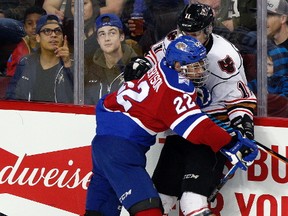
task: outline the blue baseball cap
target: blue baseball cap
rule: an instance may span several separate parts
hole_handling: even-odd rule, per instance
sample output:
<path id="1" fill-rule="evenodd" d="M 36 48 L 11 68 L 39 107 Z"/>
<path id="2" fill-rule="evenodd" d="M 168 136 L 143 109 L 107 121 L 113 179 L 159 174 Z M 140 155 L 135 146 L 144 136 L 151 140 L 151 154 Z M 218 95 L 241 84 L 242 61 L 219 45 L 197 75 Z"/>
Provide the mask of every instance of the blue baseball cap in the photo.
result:
<path id="1" fill-rule="evenodd" d="M 122 30 L 123 30 L 123 25 L 120 19 L 117 15 L 113 14 L 112 14 L 106 13 L 108 14 L 103 14 L 99 16 L 96 20 L 96 26 L 97 32 L 99 28 L 106 26 L 114 26 Z"/>
<path id="2" fill-rule="evenodd" d="M 46 14 L 48 15 L 44 15 L 40 17 L 36 24 L 36 32 L 38 35 L 40 31 L 45 25 L 57 22 L 57 23 L 62 29 L 62 22 L 56 15 L 50 14 Z"/>

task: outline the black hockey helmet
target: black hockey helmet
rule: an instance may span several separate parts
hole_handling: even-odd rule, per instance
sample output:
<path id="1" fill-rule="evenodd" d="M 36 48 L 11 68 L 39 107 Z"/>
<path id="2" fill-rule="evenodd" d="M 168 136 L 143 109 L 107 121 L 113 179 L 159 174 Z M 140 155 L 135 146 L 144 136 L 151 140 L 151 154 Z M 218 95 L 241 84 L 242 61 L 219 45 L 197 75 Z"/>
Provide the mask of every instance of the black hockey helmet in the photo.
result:
<path id="1" fill-rule="evenodd" d="M 186 6 L 182 11 L 178 19 L 177 23 L 178 27 L 181 31 L 188 32 L 196 32 L 201 30 L 213 23 L 214 19 L 214 17 L 213 12 L 211 7 L 207 5 L 197 3 L 199 4 L 191 4 Z"/>

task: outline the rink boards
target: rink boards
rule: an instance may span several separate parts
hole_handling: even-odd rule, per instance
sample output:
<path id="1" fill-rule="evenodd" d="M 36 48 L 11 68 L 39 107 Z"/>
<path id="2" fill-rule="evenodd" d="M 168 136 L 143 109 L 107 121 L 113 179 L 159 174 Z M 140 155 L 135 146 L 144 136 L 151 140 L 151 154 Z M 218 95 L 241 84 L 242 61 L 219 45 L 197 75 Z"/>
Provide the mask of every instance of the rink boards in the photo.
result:
<path id="1" fill-rule="evenodd" d="M 93 107 L 57 105 L 0 101 L 0 212 L 9 216 L 28 215 L 57 216 L 68 216 L 84 214 L 86 192 L 91 174 L 91 167 L 90 144 L 95 132 L 95 116 Z M 261 216 L 288 216 L 288 166 L 261 151 L 257 159 L 247 172 L 238 170 L 235 175 L 225 186 L 211 207 L 220 215 L 225 216 L 237 215 L 248 216 L 254 215 Z M 256 118 L 255 139 L 283 155 L 288 156 L 288 119 L 274 118 Z M 153 146 L 148 154 L 147 170 L 151 175 L 157 162 L 159 154 L 163 145 L 164 137 L 161 133 L 157 138 L 157 143 Z M 180 216 L 178 204 L 168 216 Z M 121 216 L 128 216 L 127 212 L 123 210 Z"/>

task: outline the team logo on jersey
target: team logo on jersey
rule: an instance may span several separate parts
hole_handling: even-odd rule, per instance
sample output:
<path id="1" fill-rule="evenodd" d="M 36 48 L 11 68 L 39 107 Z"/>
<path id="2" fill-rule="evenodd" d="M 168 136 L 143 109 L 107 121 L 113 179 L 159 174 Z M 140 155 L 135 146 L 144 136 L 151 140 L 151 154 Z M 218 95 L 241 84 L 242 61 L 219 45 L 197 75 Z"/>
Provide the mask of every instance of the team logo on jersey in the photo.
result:
<path id="1" fill-rule="evenodd" d="M 166 40 L 167 38 L 170 42 L 176 39 L 178 35 L 177 31 L 173 31 L 169 33 L 166 37 Z"/>
<path id="2" fill-rule="evenodd" d="M 190 82 L 190 81 L 187 77 L 180 74 L 179 75 L 178 83 L 180 84 L 184 84 L 183 83 L 189 86 Z"/>
<path id="3" fill-rule="evenodd" d="M 232 58 L 228 55 L 223 59 L 218 61 L 218 64 L 222 71 L 225 71 L 227 73 L 234 73 L 236 70 L 235 64 Z"/>

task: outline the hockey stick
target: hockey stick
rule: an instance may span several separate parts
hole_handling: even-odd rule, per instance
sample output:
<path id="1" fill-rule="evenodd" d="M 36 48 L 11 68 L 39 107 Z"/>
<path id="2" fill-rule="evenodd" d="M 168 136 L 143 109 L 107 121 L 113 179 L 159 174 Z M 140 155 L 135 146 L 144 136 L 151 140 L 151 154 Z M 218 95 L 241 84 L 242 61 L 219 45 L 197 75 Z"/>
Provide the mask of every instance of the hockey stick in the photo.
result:
<path id="1" fill-rule="evenodd" d="M 238 168 L 235 164 L 221 180 L 219 184 L 208 198 L 208 202 L 213 202 L 215 199 L 220 190 L 232 176 Z M 288 163 L 288 159 L 285 157 L 266 146 L 254 140 L 253 140 L 257 146 L 261 148 L 261 149 L 277 159 L 280 160 L 285 163 Z M 234 131 L 234 129 L 221 121 L 212 116 L 207 114 L 211 120 L 219 126 L 226 130 L 229 134 L 230 133 Z"/>
<path id="2" fill-rule="evenodd" d="M 277 159 L 283 162 L 288 164 L 288 158 L 287 158 L 268 147 L 263 144 L 260 143 L 255 140 L 253 140 L 254 143 L 264 151 L 272 156 Z M 219 126 L 226 130 L 229 133 L 231 133 L 234 129 L 231 127 L 225 124 L 219 120 L 214 117 L 210 115 L 208 115 L 211 120 Z"/>
<path id="3" fill-rule="evenodd" d="M 278 153 L 266 146 L 254 140 L 254 141 L 257 145 L 259 147 L 264 151 L 272 156 L 277 159 L 283 162 L 288 164 L 288 159 L 282 155 Z"/>
<path id="4" fill-rule="evenodd" d="M 217 195 L 221 189 L 226 183 L 235 173 L 238 167 L 239 166 L 234 165 L 226 174 L 221 180 L 219 184 L 213 191 L 209 197 L 208 196 L 207 200 L 209 203 L 214 201 Z"/>

